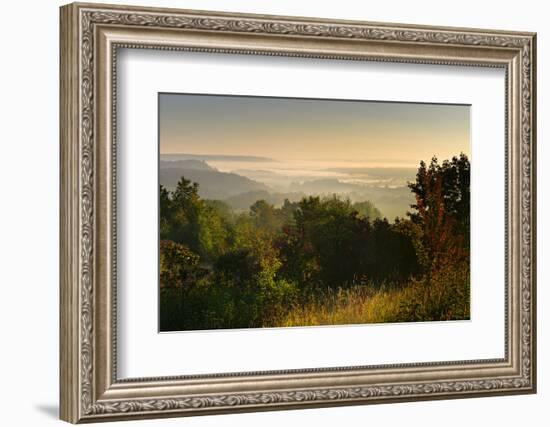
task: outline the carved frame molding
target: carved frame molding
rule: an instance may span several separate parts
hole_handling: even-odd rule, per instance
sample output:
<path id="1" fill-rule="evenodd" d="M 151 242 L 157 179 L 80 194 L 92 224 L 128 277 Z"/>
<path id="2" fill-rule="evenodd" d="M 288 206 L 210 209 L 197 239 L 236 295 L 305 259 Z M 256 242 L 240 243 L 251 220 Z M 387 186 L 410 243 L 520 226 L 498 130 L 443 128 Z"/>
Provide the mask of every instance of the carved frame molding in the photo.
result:
<path id="1" fill-rule="evenodd" d="M 536 390 L 535 287 L 535 34 L 328 20 L 84 4 L 73 4 L 61 7 L 61 298 L 61 419 L 75 422 L 321 406 L 462 397 L 507 393 L 532 393 Z M 114 145 L 116 130 L 116 50 L 121 47 L 292 56 L 338 59 L 503 67 L 507 74 L 507 205 L 507 259 L 506 358 L 494 360 L 369 367 L 359 367 L 216 375 L 190 378 L 149 378 L 126 381 L 116 379 L 116 217 L 114 174 L 117 166 Z"/>

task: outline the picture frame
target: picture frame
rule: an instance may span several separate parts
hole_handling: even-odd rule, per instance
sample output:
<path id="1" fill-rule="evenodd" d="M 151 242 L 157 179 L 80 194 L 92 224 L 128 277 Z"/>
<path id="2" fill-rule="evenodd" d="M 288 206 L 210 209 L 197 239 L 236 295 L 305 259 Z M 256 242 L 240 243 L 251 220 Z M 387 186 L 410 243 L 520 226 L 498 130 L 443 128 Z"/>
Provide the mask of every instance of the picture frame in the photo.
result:
<path id="1" fill-rule="evenodd" d="M 61 147 L 60 252 L 60 418 L 72 423 L 366 404 L 532 393 L 536 393 L 536 37 L 534 33 L 315 19 L 77 3 L 60 8 L 60 140 Z M 505 134 L 505 210 L 504 297 L 504 357 L 485 359 L 310 368 L 180 376 L 118 378 L 117 345 L 121 340 L 117 326 L 117 255 L 117 194 L 116 177 L 118 161 L 116 148 L 117 128 L 117 53 L 122 49 L 136 49 L 285 57 L 384 62 L 400 64 L 435 64 L 453 67 L 490 67 L 504 70 Z"/>

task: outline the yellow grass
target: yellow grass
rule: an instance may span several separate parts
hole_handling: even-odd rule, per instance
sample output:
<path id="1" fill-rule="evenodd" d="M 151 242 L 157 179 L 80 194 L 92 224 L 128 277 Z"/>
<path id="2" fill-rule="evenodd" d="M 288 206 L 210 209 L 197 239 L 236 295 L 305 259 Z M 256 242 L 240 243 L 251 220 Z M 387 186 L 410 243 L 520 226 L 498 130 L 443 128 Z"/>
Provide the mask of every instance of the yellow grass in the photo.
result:
<path id="1" fill-rule="evenodd" d="M 354 288 L 325 293 L 324 297 L 317 300 L 309 302 L 302 306 L 296 306 L 284 317 L 278 320 L 274 326 L 286 327 L 291 326 L 304 326 L 350 324 L 365 323 L 384 323 L 397 321 L 401 304 L 408 295 L 407 289 L 395 289 L 374 291 L 367 287 L 354 287 Z"/>

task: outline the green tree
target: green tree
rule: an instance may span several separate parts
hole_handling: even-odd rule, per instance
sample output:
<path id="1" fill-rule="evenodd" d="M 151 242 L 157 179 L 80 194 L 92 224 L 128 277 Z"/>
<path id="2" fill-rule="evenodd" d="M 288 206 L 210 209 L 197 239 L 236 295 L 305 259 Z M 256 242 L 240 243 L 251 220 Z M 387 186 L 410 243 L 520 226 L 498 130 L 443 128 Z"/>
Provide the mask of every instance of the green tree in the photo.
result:
<path id="1" fill-rule="evenodd" d="M 160 239 L 169 239 L 171 232 L 171 227 L 173 219 L 173 210 L 172 201 L 170 197 L 170 193 L 164 186 L 160 185 L 159 197 L 160 211 L 160 222 L 159 226 L 160 230 Z"/>
<path id="2" fill-rule="evenodd" d="M 360 271 L 371 283 L 380 284 L 391 284 L 400 283 L 420 273 L 419 261 L 416 253 L 414 244 L 410 234 L 405 233 L 399 221 L 391 225 L 386 218 L 382 219 L 375 219 L 368 228 L 368 232 L 362 246 L 363 254 L 357 253 L 356 255 L 361 261 Z"/>
<path id="3" fill-rule="evenodd" d="M 169 193 L 162 185 L 160 191 L 160 204 L 161 210 L 160 214 L 161 238 L 167 238 L 179 243 L 187 245 L 192 251 L 200 255 L 205 261 L 214 259 L 228 249 L 231 244 L 231 227 L 230 222 L 226 217 L 228 212 L 221 212 L 221 205 L 208 203 L 201 199 L 198 193 L 199 185 L 181 177 L 174 192 Z"/>
<path id="4" fill-rule="evenodd" d="M 435 155 L 428 166 L 422 161 L 418 170 L 415 182 L 409 183 L 409 187 L 416 197 L 416 204 L 410 206 L 413 211 L 409 213 L 411 220 L 417 223 L 423 219 L 420 210 L 440 209 L 435 203 L 442 201 L 445 213 L 453 217 L 456 224 L 456 232 L 468 237 L 464 243 L 469 246 L 470 219 L 470 163 L 468 157 L 462 153 L 458 157 L 454 156 L 451 160 L 444 160 L 440 166 Z M 434 195 L 434 191 L 440 191 L 440 197 Z"/>
<path id="5" fill-rule="evenodd" d="M 409 185 L 416 196 L 416 204 L 412 206 L 414 211 L 410 213 L 411 221 L 405 228 L 414 239 L 416 249 L 424 271 L 423 276 L 409 289 L 407 298 L 401 308 L 401 320 L 437 320 L 464 319 L 469 317 L 470 301 L 469 205 L 470 195 L 469 161 L 464 154 L 449 161 L 444 161 L 440 166 L 434 157 L 428 167 L 422 162 L 417 173 L 416 182 Z"/>
<path id="6" fill-rule="evenodd" d="M 265 245 L 254 248 L 242 249 L 229 252 L 220 257 L 215 264 L 215 279 L 216 287 L 226 293 L 231 295 L 230 299 L 234 310 L 232 314 L 231 327 L 254 327 L 269 326 L 276 324 L 277 318 L 284 316 L 295 304 L 298 293 L 296 286 L 291 282 L 279 276 L 279 270 L 283 266 L 278 256 L 278 251 L 271 245 Z"/>
<path id="7" fill-rule="evenodd" d="M 288 200 L 290 199 L 285 199 L 278 213 L 281 223 L 285 226 L 293 226 L 294 224 L 295 213 L 299 208 L 299 202 L 292 202 Z"/>
<path id="8" fill-rule="evenodd" d="M 186 246 L 169 240 L 160 240 L 159 262 L 160 276 L 160 284 L 161 288 L 177 288 L 192 285 L 203 273 L 199 267 L 199 256 L 194 253 Z"/>
<path id="9" fill-rule="evenodd" d="M 343 201 L 334 196 L 330 198 L 308 197 L 302 199 L 298 204 L 298 208 L 294 213 L 294 225 L 286 229 L 282 249 L 288 276 L 308 287 L 317 288 L 347 286 L 351 285 L 356 276 L 358 264 L 357 250 L 362 236 L 368 227 L 368 222 L 357 217 L 357 211 L 353 209 L 349 201 Z"/>
<path id="10" fill-rule="evenodd" d="M 160 261 L 159 265 L 160 275 L 160 326 L 163 331 L 197 328 L 197 310 L 201 310 L 202 305 L 200 296 L 204 293 L 199 289 L 210 272 L 199 265 L 199 256 L 191 251 L 187 246 L 168 240 L 160 240 Z"/>
<path id="11" fill-rule="evenodd" d="M 441 167 L 434 156 L 428 169 L 422 161 L 417 174 L 416 182 L 408 185 L 416 196 L 416 204 L 411 207 L 416 211 L 410 214 L 411 220 L 420 227 L 423 250 L 423 257 L 426 270 L 431 271 L 448 262 L 454 262 L 469 257 L 469 164 L 465 155 L 461 155 L 460 159 L 454 157 L 452 161 L 444 161 Z M 468 184 L 466 189 L 464 183 Z M 464 175 L 468 175 L 467 179 Z"/>
<path id="12" fill-rule="evenodd" d="M 392 225 L 386 220 L 377 219 L 371 222 L 367 217 L 361 215 L 349 201 L 334 196 L 329 198 L 310 197 L 302 199 L 294 213 L 294 225 L 283 229 L 284 233 L 281 250 L 287 276 L 298 283 L 305 289 L 315 289 L 349 287 L 359 285 L 401 281 L 417 273 L 419 269 L 415 249 L 410 236 Z"/>
<path id="13" fill-rule="evenodd" d="M 276 210 L 273 206 L 264 200 L 257 200 L 250 208 L 250 215 L 254 221 L 254 225 L 260 229 L 273 233 L 279 230 L 281 226 L 281 222 Z"/>
<path id="14" fill-rule="evenodd" d="M 199 226 L 199 218 L 202 206 L 198 192 L 198 185 L 182 177 L 176 187 L 175 191 L 168 193 L 161 188 L 161 225 L 164 221 L 168 224 L 166 237 L 178 243 L 185 244 L 196 253 L 200 253 Z M 164 212 L 163 205 L 169 207 Z"/>
<path id="15" fill-rule="evenodd" d="M 235 219 L 235 214 L 231 206 L 225 202 L 220 200 L 203 199 L 204 204 L 208 207 L 214 210 L 223 220 L 229 224 L 233 223 Z"/>
<path id="16" fill-rule="evenodd" d="M 382 219 L 382 214 L 378 208 L 371 201 L 367 200 L 361 202 L 357 202 L 353 204 L 353 208 L 358 212 L 359 216 L 369 219 L 370 221 L 374 221 L 376 219 Z"/>

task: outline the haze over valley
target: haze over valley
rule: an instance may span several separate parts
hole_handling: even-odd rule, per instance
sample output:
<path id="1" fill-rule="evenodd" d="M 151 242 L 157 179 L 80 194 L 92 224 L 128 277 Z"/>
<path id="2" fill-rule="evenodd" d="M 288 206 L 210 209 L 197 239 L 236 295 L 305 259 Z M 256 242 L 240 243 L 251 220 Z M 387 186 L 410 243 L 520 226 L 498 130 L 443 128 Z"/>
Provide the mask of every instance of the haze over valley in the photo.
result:
<path id="1" fill-rule="evenodd" d="M 410 205 L 414 203 L 414 198 L 406 183 L 415 180 L 416 168 L 405 166 L 381 167 L 372 162 L 375 166 L 370 166 L 363 162 L 348 160 L 282 160 L 266 157 L 241 155 L 166 153 L 161 155 L 159 176 L 161 185 L 172 191 L 182 176 L 199 184 L 199 193 L 202 198 L 225 201 L 235 212 L 246 211 L 256 200 L 264 200 L 277 207 L 282 205 L 286 199 L 293 203 L 309 195 L 329 196 L 335 194 L 354 202 L 371 201 L 389 221 L 399 217 L 405 217 Z"/>

